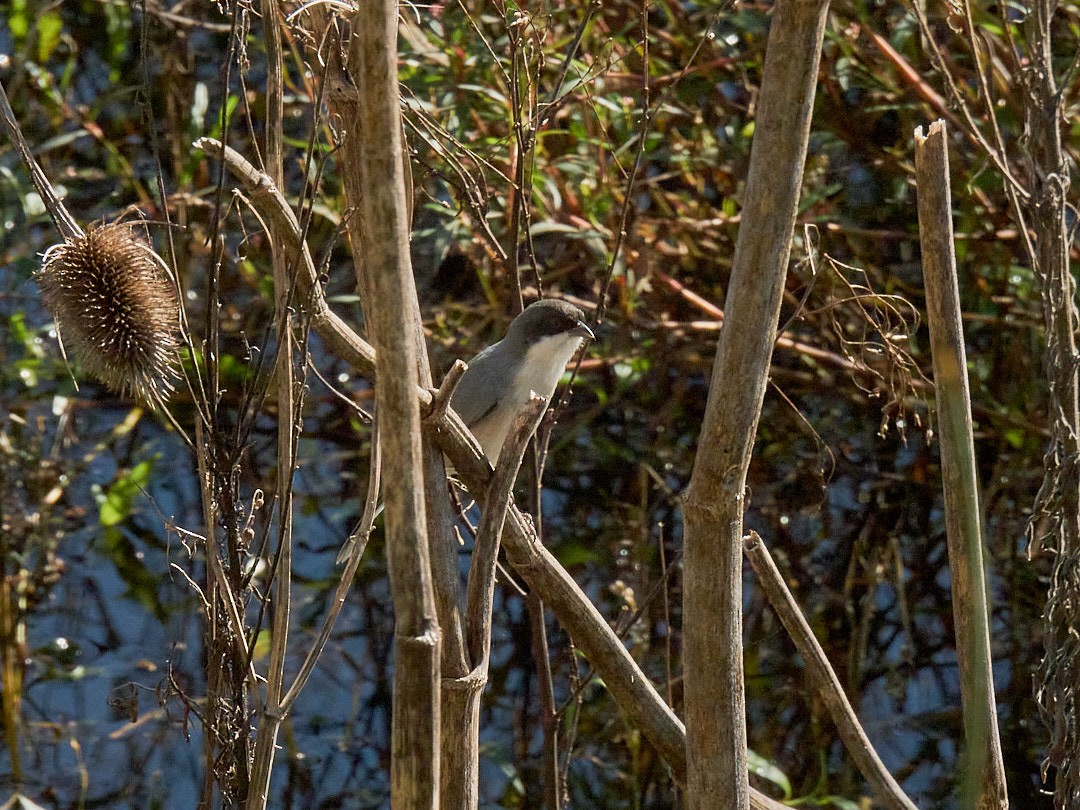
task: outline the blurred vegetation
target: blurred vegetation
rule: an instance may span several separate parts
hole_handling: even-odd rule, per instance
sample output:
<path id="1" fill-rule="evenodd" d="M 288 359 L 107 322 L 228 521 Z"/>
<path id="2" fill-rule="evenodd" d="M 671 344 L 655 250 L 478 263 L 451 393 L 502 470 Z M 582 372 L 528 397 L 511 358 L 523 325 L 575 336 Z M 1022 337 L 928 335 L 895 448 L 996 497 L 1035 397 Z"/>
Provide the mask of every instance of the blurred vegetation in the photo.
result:
<path id="1" fill-rule="evenodd" d="M 679 709 L 681 491 L 689 480 L 741 206 L 771 4 L 466 2 L 402 7 L 401 78 L 416 197 L 414 265 L 437 369 L 499 337 L 513 310 L 515 280 L 607 311 L 555 429 L 545 480 L 545 540 L 626 637 L 633 654 Z M 956 807 L 960 716 L 949 590 L 912 177 L 914 129 L 940 116 L 924 90 L 941 87 L 906 5 L 851 0 L 834 4 L 824 52 L 787 301 L 749 482 L 748 522 L 771 547 L 889 768 L 921 807 Z M 0 759 L 0 782 L 50 806 L 191 807 L 202 786 L 197 706 L 202 685 L 198 597 L 184 577 L 201 582 L 200 511 L 191 460 L 171 428 L 67 368 L 30 276 L 55 233 L 12 150 L 0 144 L 0 502 L 3 506 L 4 716 L 8 747 Z M 266 66 L 258 26 L 211 6 L 18 0 L 0 27 L 0 76 L 37 156 L 80 222 L 109 221 L 137 209 L 186 289 L 193 327 L 202 329 L 208 267 L 221 248 L 223 411 L 237 422 L 240 500 L 274 486 L 274 412 L 247 409 L 273 312 L 268 245 L 255 219 L 190 141 L 211 133 L 256 160 Z M 1039 772 L 1046 742 L 1032 695 L 1048 561 L 1026 558 L 1028 515 L 1042 476 L 1046 426 L 1042 322 L 1035 285 L 996 172 L 980 149 L 953 127 L 951 150 L 957 243 L 994 610 L 992 629 L 1003 748 L 1014 807 L 1050 807 Z M 272 806 L 385 807 L 391 613 L 378 533 L 318 677 L 287 721 Z M 822 708 L 806 689 L 792 645 L 746 576 L 747 719 L 758 787 L 778 797 L 849 808 L 868 793 Z M 298 644 L 317 627 L 334 583 L 333 557 L 358 518 L 369 437 L 344 398 L 364 403 L 371 391 L 313 338 L 297 486 Z M 552 644 L 570 807 L 678 807 L 673 780 L 555 628 Z M 286 81 L 287 197 L 308 212 L 307 235 L 336 311 L 360 322 L 329 133 L 336 124 L 320 111 L 305 16 L 289 32 Z M 483 722 L 482 800 L 487 806 L 534 807 L 540 801 L 538 697 L 524 601 L 505 588 L 498 598 L 492 674 Z M 1022 156 L 1022 99 L 1014 77 L 998 74 L 995 111 L 1006 142 Z M 930 18 L 965 92 L 977 93 L 971 52 L 938 5 Z M 978 10 L 980 33 L 997 48 L 1018 32 L 1022 8 Z M 1078 47 L 1080 14 L 1063 5 L 1054 32 L 1063 75 Z M 1069 154 L 1080 144 L 1076 72 L 1064 87 Z M 192 404 L 180 395 L 171 407 L 181 425 L 193 423 Z M 523 183 L 524 217 L 515 223 L 515 180 Z M 253 510 L 254 531 L 266 534 L 266 516 Z M 22 692 L 22 728 L 12 726 Z"/>

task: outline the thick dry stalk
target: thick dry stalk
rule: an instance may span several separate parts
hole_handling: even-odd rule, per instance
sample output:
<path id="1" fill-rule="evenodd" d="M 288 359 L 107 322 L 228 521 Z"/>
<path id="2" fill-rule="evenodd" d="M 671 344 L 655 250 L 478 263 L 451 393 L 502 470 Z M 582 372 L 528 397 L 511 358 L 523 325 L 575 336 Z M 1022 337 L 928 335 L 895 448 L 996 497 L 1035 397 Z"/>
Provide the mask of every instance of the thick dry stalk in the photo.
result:
<path id="1" fill-rule="evenodd" d="M 385 488 L 387 552 L 395 615 L 395 656 L 391 743 L 391 804 L 398 809 L 439 807 L 440 645 L 427 536 L 419 407 L 415 393 L 418 377 L 416 297 L 409 254 L 409 230 L 397 74 L 397 3 L 393 0 L 375 0 L 360 4 L 352 20 L 353 33 L 349 51 L 352 75 L 357 79 L 359 131 L 370 135 L 361 144 L 359 162 L 362 196 L 357 213 L 362 230 L 361 265 L 368 270 L 357 278 L 371 293 L 366 313 L 376 351 L 376 407 L 379 413 L 385 479 L 395 483 Z"/>
<path id="2" fill-rule="evenodd" d="M 965 350 L 953 243 L 952 208 L 945 123 L 940 120 L 932 124 L 925 139 L 920 128 L 915 131 L 919 229 L 933 365 L 937 397 L 947 539 L 966 751 L 963 780 L 966 805 L 987 810 L 1009 806 L 997 722 L 989 633 L 989 612 Z"/>
<path id="3" fill-rule="evenodd" d="M 828 0 L 781 0 L 776 5 L 769 36 L 742 219 L 734 255 L 732 275 L 695 466 L 685 498 L 684 656 L 688 775 L 687 807 L 693 810 L 714 810 L 717 806 L 742 809 L 750 806 L 747 772 L 742 642 L 742 532 L 745 480 L 770 366 L 806 155 Z"/>
<path id="4" fill-rule="evenodd" d="M 448 693 L 455 688 L 450 683 L 468 676 L 472 668 L 466 657 L 462 618 L 459 574 L 454 535 L 455 517 L 445 485 L 445 470 L 441 451 L 429 442 L 424 441 L 424 477 L 428 484 L 425 490 L 429 549 L 436 608 L 441 636 L 441 667 Z M 344 136 L 337 153 L 349 210 L 361 211 L 366 190 L 359 168 L 368 140 L 359 108 L 359 88 L 365 80 L 358 74 L 356 58 L 349 56 L 348 72 L 338 75 L 340 46 L 337 27 L 328 29 L 329 19 L 317 8 L 312 8 L 312 17 L 323 21 L 316 27 L 329 33 L 327 40 L 331 74 L 326 96 L 335 117 L 346 125 L 340 130 Z M 371 223 L 354 216 L 347 220 L 362 306 L 372 307 L 370 273 L 361 245 L 366 239 L 381 238 L 381 223 Z M 441 709 L 443 749 L 440 759 L 449 759 L 451 768 L 462 753 L 454 736 L 468 726 L 468 716 L 449 712 L 461 708 L 458 691 L 449 696 Z M 418 363 L 418 381 L 422 387 L 431 387 L 432 381 L 421 323 L 418 300 L 413 296 L 413 333 Z M 400 129 L 395 134 L 396 141 L 402 148 L 402 164 L 405 172 L 410 168 Z M 412 193 L 411 183 L 406 182 L 406 196 Z M 355 51 L 355 40 L 349 47 L 350 54 Z"/>
<path id="5" fill-rule="evenodd" d="M 886 769 L 862 727 L 854 710 L 847 698 L 839 679 L 784 580 L 767 548 L 755 531 L 744 540 L 746 555 L 757 576 L 757 580 L 771 607 L 780 619 L 803 659 L 812 687 L 829 712 L 847 749 L 862 774 L 873 787 L 882 805 L 893 810 L 917 810 L 915 806 Z"/>

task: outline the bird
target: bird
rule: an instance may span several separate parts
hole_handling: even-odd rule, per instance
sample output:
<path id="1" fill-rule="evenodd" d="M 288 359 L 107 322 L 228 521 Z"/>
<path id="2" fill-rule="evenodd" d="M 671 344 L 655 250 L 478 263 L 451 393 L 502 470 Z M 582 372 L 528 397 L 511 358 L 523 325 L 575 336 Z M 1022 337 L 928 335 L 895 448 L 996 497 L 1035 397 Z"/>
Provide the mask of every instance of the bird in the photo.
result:
<path id="1" fill-rule="evenodd" d="M 450 399 L 450 405 L 477 439 L 489 463 L 494 467 L 513 420 L 534 393 L 543 397 L 549 403 L 568 362 L 585 339 L 594 340 L 594 334 L 585 322 L 583 313 L 578 307 L 558 299 L 545 299 L 530 304 L 511 323 L 503 339 L 483 350 L 470 361 Z M 354 531 L 339 551 L 336 562 L 340 565 L 349 559 L 364 528 L 370 533 L 372 522 L 383 510 L 383 504 L 379 502 L 370 520 Z M 448 471 L 453 473 L 452 465 L 448 464 Z"/>
<path id="2" fill-rule="evenodd" d="M 530 304 L 511 322 L 503 339 L 483 350 L 469 361 L 449 403 L 477 439 L 488 461 L 494 466 L 514 418 L 533 394 L 544 397 L 549 403 L 568 362 L 585 340 L 594 340 L 594 334 L 585 322 L 582 310 L 567 302 L 556 299 L 543 299 Z"/>

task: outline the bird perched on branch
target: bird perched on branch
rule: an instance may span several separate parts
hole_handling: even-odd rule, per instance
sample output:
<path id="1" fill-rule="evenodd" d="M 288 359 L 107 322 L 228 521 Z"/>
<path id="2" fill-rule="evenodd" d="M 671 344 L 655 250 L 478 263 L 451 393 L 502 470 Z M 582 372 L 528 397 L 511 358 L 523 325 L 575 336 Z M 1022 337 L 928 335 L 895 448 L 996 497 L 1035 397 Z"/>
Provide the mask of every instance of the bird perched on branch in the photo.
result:
<path id="1" fill-rule="evenodd" d="M 533 393 L 544 397 L 549 404 L 567 363 L 585 339 L 593 339 L 593 333 L 585 323 L 582 310 L 568 303 L 556 300 L 542 300 L 529 305 L 511 323 L 504 338 L 482 351 L 470 361 L 451 398 L 450 404 L 478 440 L 486 457 L 494 467 L 516 414 L 521 411 Z M 384 509 L 379 503 L 372 513 L 350 537 L 339 552 L 337 561 L 340 565 L 352 555 L 359 537 L 366 537 L 374 520 Z"/>
<path id="2" fill-rule="evenodd" d="M 534 393 L 550 401 L 568 362 L 585 339 L 592 340 L 594 336 L 579 308 L 564 301 L 550 299 L 535 302 L 524 309 L 511 323 L 504 338 L 480 352 L 471 360 L 449 403 L 478 440 L 489 462 L 494 466 L 513 419 Z"/>

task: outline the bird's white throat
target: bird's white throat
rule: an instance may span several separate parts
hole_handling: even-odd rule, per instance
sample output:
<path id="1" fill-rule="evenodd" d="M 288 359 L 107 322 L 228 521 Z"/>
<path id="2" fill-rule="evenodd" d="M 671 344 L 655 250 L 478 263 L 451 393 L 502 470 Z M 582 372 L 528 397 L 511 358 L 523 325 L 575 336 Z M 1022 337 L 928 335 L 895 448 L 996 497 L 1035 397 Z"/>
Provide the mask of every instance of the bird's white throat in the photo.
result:
<path id="1" fill-rule="evenodd" d="M 526 403 L 532 393 L 543 396 L 549 403 L 569 361 L 581 344 L 581 337 L 575 335 L 560 334 L 544 337 L 530 345 L 520 366 L 508 384 L 508 389 L 500 398 L 508 407 L 500 409 L 499 413 L 474 428 L 474 432 L 489 460 L 494 465 L 514 417 Z"/>
<path id="2" fill-rule="evenodd" d="M 542 338 L 534 343 L 528 348 L 524 361 L 515 381 L 515 389 L 523 387 L 523 391 L 514 390 L 515 398 L 519 398 L 522 405 L 526 402 L 531 391 L 550 400 L 559 381 L 563 375 L 567 364 L 579 347 L 582 339 L 576 335 L 559 334 Z"/>

